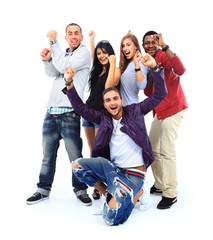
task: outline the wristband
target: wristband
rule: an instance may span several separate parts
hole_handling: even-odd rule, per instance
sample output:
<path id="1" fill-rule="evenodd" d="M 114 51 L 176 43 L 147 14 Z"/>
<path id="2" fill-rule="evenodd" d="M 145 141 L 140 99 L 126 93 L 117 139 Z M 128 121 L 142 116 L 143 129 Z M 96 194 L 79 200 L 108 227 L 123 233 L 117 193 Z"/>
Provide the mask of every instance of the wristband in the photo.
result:
<path id="1" fill-rule="evenodd" d="M 159 67 L 159 65 L 157 63 L 156 66 L 154 68 L 150 68 L 150 69 L 152 72 L 157 70 Z"/>
<path id="2" fill-rule="evenodd" d="M 45 62 L 51 62 L 52 60 L 52 56 L 48 61 L 42 60 Z"/>
<path id="3" fill-rule="evenodd" d="M 65 83 L 66 86 L 70 86 L 73 82 L 73 78 L 71 81 L 71 82 L 66 81 L 65 77 L 64 79 Z"/>
<path id="4" fill-rule="evenodd" d="M 163 50 L 161 51 L 165 51 L 164 52 L 168 49 L 169 49 L 169 45 L 166 45 L 166 47 L 161 49 Z"/>
<path id="5" fill-rule="evenodd" d="M 50 45 L 52 45 L 56 43 L 56 39 L 55 39 L 51 41 L 50 40 Z"/>
<path id="6" fill-rule="evenodd" d="M 138 68 L 135 68 L 135 72 L 140 71 L 142 69 Z"/>

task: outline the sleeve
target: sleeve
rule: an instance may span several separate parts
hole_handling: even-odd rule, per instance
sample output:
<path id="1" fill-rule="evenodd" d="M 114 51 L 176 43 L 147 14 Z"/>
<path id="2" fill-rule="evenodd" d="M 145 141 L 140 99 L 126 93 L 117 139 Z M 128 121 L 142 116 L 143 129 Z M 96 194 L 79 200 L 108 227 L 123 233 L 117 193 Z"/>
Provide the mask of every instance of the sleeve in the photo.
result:
<path id="1" fill-rule="evenodd" d="M 44 66 L 45 72 L 48 77 L 55 77 L 55 78 L 59 76 L 60 74 L 61 73 L 57 70 L 52 61 L 50 62 L 44 62 Z"/>
<path id="2" fill-rule="evenodd" d="M 183 75 L 186 69 L 185 68 L 178 56 L 175 53 L 175 56 L 171 59 L 168 58 L 165 53 L 162 56 L 162 64 L 165 69 L 171 71 L 176 75 L 180 76 Z"/>
<path id="3" fill-rule="evenodd" d="M 83 102 L 79 96 L 75 88 L 76 87 L 74 87 L 69 90 L 65 90 L 64 88 L 63 92 L 68 95 L 67 96 L 71 104 L 75 111 L 76 112 L 81 116 L 91 122 L 93 122 L 100 125 L 100 124 L 102 117 L 103 114 L 102 111 L 99 111 L 89 107 L 85 104 Z"/>
<path id="4" fill-rule="evenodd" d="M 152 110 L 158 105 L 159 105 L 162 100 L 164 99 L 167 94 L 167 91 L 164 79 L 164 71 L 162 68 L 160 71 L 152 73 L 153 79 L 153 80 L 155 87 L 154 93 L 149 96 L 151 97 L 149 97 L 140 103 L 139 102 L 139 106 L 144 115 L 151 111 Z"/>
<path id="5" fill-rule="evenodd" d="M 90 59 L 89 51 L 87 50 L 85 46 L 81 45 L 80 45 L 78 49 L 76 49 L 72 56 L 66 56 L 65 58 L 65 52 L 61 50 L 60 46 L 57 41 L 52 45 L 51 44 L 51 48 L 53 52 L 54 62 L 55 60 L 55 65 L 59 72 L 63 74 L 65 73 L 65 70 L 64 70 L 66 66 L 71 67 L 76 69 L 77 71 L 82 69 L 83 68 L 88 67 L 88 62 Z M 90 65 L 90 63 L 89 61 L 89 65 Z"/>

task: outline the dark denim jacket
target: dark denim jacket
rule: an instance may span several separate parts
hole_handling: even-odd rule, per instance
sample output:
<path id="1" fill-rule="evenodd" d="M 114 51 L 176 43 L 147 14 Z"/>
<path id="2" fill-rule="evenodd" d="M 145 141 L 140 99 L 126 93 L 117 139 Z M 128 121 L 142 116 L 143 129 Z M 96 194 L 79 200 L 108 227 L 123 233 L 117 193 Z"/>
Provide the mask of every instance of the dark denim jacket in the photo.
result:
<path id="1" fill-rule="evenodd" d="M 143 158 L 147 169 L 154 160 L 154 156 L 152 150 L 145 124 L 144 115 L 145 115 L 156 107 L 164 98 L 167 94 L 167 92 L 164 80 L 164 72 L 162 69 L 158 72 L 153 72 L 153 80 L 155 84 L 155 91 L 150 97 L 139 103 L 130 105 L 123 107 L 123 113 L 121 123 L 123 125 L 120 130 L 125 133 L 138 145 L 143 149 Z M 77 113 L 89 121 L 99 124 L 99 129 L 95 139 L 92 152 L 92 156 L 95 157 L 102 156 L 104 151 L 108 147 L 111 137 L 113 129 L 112 116 L 105 110 L 97 111 L 97 110 L 90 108 L 84 104 L 78 95 L 74 86 L 71 90 L 65 91 L 70 101 L 72 106 Z"/>

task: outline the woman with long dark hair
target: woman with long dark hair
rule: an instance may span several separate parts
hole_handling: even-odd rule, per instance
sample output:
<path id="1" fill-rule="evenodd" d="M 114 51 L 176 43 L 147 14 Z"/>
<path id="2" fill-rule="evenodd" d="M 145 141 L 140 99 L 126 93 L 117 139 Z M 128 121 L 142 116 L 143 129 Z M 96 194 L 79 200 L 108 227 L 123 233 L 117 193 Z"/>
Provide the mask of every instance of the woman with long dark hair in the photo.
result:
<path id="1" fill-rule="evenodd" d="M 116 61 L 115 57 L 115 53 L 111 45 L 108 41 L 104 40 L 99 42 L 96 46 L 94 51 L 94 42 L 95 32 L 91 30 L 89 34 L 90 39 L 91 51 L 91 56 L 93 64 L 90 74 L 89 80 L 89 84 L 90 94 L 86 102 L 86 105 L 97 110 L 104 109 L 103 103 L 102 94 L 105 88 L 111 87 L 115 87 L 119 83 L 119 79 L 115 83 L 115 75 L 119 69 L 115 67 Z M 92 153 L 92 149 L 97 132 L 99 127 L 97 124 L 90 122 L 85 119 L 82 119 L 83 124 L 81 125 L 84 127 L 85 133 L 90 151 L 90 157 Z M 100 193 L 95 189 L 93 195 L 93 199 L 100 199 Z"/>

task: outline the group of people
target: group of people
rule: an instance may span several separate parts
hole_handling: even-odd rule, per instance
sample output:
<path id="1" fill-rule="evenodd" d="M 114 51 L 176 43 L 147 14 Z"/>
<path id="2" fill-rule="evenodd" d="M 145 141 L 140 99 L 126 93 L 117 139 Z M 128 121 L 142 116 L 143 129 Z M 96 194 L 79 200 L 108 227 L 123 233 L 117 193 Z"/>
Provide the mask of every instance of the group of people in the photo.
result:
<path id="1" fill-rule="evenodd" d="M 62 51 L 57 40 L 57 31 L 51 30 L 47 33 L 50 43 L 50 48 L 46 48 L 41 51 L 41 55 L 47 76 L 54 78 L 53 85 L 47 105 L 47 112 L 44 119 L 43 128 L 43 158 L 36 192 L 25 203 L 34 204 L 49 198 L 54 178 L 59 141 L 63 138 L 72 168 L 72 186 L 77 198 L 85 205 L 91 205 L 92 201 L 87 192 L 88 186 L 93 187 L 93 199 L 99 199 L 103 194 L 104 202 L 102 212 L 105 222 L 109 225 L 117 225 L 127 220 L 137 202 L 147 207 L 149 203 L 149 194 L 161 194 L 162 198 L 156 208 L 161 209 L 168 209 L 177 201 L 177 183 L 175 142 L 183 114 L 188 107 L 180 82 L 180 76 L 186 71 L 180 60 L 163 41 L 162 35 L 152 31 L 147 32 L 142 39 L 142 45 L 147 55 L 142 56 L 139 42 L 132 32 L 128 32 L 121 40 L 120 49 L 120 58 L 119 67 L 116 67 L 116 59 L 114 49 L 107 40 L 100 41 L 95 47 L 95 32 L 91 30 L 89 34 L 90 42 L 90 51 L 82 44 L 83 38 L 81 27 L 75 23 L 70 23 L 65 30 L 65 38 L 69 46 L 66 50 Z M 82 152 L 82 140 L 80 136 L 80 120 L 81 116 L 91 156 L 83 159 Z M 150 190 L 145 181 L 146 171 L 151 166 L 155 181 Z M 149 135 L 147 133 L 144 116 L 152 110 L 154 117 Z M 83 93 L 88 82 L 91 93 L 84 104 L 83 100 Z M 147 98 L 139 103 L 139 90 L 143 90 Z"/>

